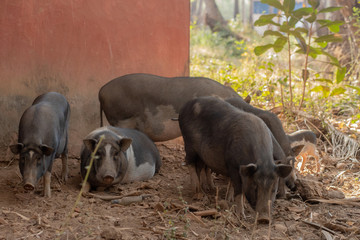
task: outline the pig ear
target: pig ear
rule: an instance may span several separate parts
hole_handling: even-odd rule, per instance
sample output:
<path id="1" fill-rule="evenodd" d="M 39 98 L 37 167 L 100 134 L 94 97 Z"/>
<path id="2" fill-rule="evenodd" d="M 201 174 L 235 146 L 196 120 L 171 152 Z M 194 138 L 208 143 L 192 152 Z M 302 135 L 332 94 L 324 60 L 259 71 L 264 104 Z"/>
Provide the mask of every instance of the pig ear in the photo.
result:
<path id="1" fill-rule="evenodd" d="M 245 166 L 241 166 L 240 169 L 240 175 L 245 176 L 251 176 L 255 173 L 257 169 L 257 165 L 255 164 L 249 164 Z"/>
<path id="2" fill-rule="evenodd" d="M 93 152 L 98 141 L 95 139 L 84 139 L 83 142 L 86 148 L 92 152 Z"/>
<path id="3" fill-rule="evenodd" d="M 40 148 L 43 154 L 47 156 L 51 155 L 54 151 L 54 149 L 44 144 L 40 146 Z"/>
<path id="4" fill-rule="evenodd" d="M 11 145 L 9 146 L 11 151 L 15 154 L 20 154 L 21 151 L 24 145 L 21 143 L 16 143 L 18 144 Z"/>
<path id="5" fill-rule="evenodd" d="M 128 138 L 123 138 L 119 141 L 118 145 L 119 144 L 121 151 L 125 152 L 130 146 L 132 142 L 132 139 Z"/>
<path id="6" fill-rule="evenodd" d="M 282 164 L 278 164 L 277 166 L 276 164 L 275 171 L 279 177 L 284 178 L 288 176 L 291 172 L 293 168 L 291 167 L 293 166 Z"/>

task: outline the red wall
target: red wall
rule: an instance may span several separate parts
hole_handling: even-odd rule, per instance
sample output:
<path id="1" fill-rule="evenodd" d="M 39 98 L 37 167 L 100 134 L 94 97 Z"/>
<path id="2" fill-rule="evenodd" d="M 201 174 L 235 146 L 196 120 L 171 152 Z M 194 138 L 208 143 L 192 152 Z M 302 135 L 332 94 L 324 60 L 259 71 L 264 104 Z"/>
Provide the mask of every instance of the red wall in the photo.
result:
<path id="1" fill-rule="evenodd" d="M 130 73 L 141 72 L 167 76 L 189 75 L 189 0 L 2 0 L 0 6 L 0 113 L 0 148 L 4 146 L 1 142 L 9 144 L 16 134 L 19 120 L 24 110 L 29 106 L 37 95 L 49 91 L 57 91 L 63 93 L 69 101 L 72 109 L 70 140 L 71 146 L 78 148 L 82 138 L 94 128 L 99 126 L 99 109 L 97 96 L 99 88 L 113 78 Z"/>
<path id="2" fill-rule="evenodd" d="M 183 0 L 59 0 L 9 0 L 1 2 L 0 11 L 0 79 L 2 83 L 10 81 L 12 86 L 17 85 L 16 80 L 25 78 L 37 71 L 41 68 L 60 76 L 66 81 L 75 81 L 83 85 L 90 80 L 104 83 L 113 78 L 124 74 L 138 72 L 152 73 L 167 76 L 189 75 L 189 0 Z"/>

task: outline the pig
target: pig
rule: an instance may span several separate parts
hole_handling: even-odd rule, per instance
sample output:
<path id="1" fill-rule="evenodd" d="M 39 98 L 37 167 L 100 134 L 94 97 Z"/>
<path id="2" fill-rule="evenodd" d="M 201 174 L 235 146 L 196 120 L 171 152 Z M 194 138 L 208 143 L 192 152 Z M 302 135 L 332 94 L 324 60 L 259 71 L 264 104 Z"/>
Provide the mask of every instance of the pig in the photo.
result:
<path id="1" fill-rule="evenodd" d="M 205 166 L 217 173 L 229 177 L 234 188 L 235 199 L 238 212 L 244 214 L 242 194 L 244 194 L 253 209 L 259 213 L 258 222 L 269 222 L 270 219 L 269 212 L 275 199 L 279 178 L 284 178 L 288 176 L 292 170 L 292 166 L 285 164 L 275 164 L 273 153 L 273 148 L 272 133 L 263 121 L 255 115 L 243 111 L 226 102 L 214 97 L 200 97 L 187 102 L 181 109 L 179 115 L 179 123 L 181 132 L 183 136 L 186 155 L 185 159 L 189 170 L 191 183 L 195 193 L 200 192 L 200 185 L 199 174 Z"/>
<path id="2" fill-rule="evenodd" d="M 103 111 L 110 125 L 119 127 L 136 129 L 144 133 L 151 139 L 156 142 L 170 140 L 181 136 L 180 130 L 177 122 L 170 119 L 174 118 L 178 118 L 180 108 L 188 101 L 196 97 L 205 96 L 217 96 L 221 98 L 241 97 L 231 88 L 223 85 L 211 79 L 200 77 L 181 77 L 167 78 L 154 75 L 137 73 L 126 75 L 116 78 L 104 85 L 99 91 L 101 126 L 103 126 L 102 113 Z"/>
<path id="3" fill-rule="evenodd" d="M 299 130 L 297 131 L 287 135 L 288 138 L 291 145 L 292 150 L 295 156 L 297 156 L 300 152 L 302 148 L 303 148 L 305 144 L 311 144 L 316 145 L 317 139 L 316 134 L 310 130 Z"/>
<path id="4" fill-rule="evenodd" d="M 314 132 L 313 132 L 309 130 L 300 130 L 295 132 L 288 135 L 289 141 L 291 142 L 291 146 L 294 153 L 297 159 L 302 158 L 302 162 L 301 164 L 300 171 L 303 171 L 308 157 L 310 156 L 314 157 L 316 164 L 316 171 L 319 172 L 320 170 L 320 166 L 319 157 L 317 153 L 316 152 L 316 146 L 317 138 Z"/>
<path id="5" fill-rule="evenodd" d="M 11 151 L 15 154 L 20 154 L 19 166 L 23 179 L 24 189 L 29 190 L 34 190 L 37 183 L 41 177 L 43 177 L 44 187 L 44 197 L 51 197 L 51 173 L 53 162 L 55 158 L 61 156 L 62 162 L 62 169 L 61 178 L 65 183 L 67 179 L 68 169 L 67 160 L 68 162 L 68 150 L 67 146 L 68 138 L 68 129 L 70 114 L 70 107 L 65 97 L 59 93 L 55 92 L 49 92 L 37 97 L 29 108 L 25 110 L 20 120 L 18 136 L 18 143 L 10 146 Z"/>
<path id="6" fill-rule="evenodd" d="M 159 170 L 161 166 L 161 161 L 159 153 L 154 143 L 144 134 L 134 129 L 129 129 L 107 126 L 95 130 L 85 137 L 81 151 L 81 174 L 84 180 L 91 158 L 91 154 L 94 150 L 102 134 L 104 138 L 99 147 L 90 172 L 87 182 L 87 189 L 93 189 L 99 187 L 108 187 L 120 183 L 126 183 L 147 180 L 153 177 Z"/>

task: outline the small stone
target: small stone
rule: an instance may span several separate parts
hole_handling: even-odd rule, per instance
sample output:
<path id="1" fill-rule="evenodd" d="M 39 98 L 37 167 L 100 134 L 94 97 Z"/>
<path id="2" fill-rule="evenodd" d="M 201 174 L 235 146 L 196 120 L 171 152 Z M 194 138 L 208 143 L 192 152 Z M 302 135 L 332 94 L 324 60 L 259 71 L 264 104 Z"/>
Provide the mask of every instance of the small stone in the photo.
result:
<path id="1" fill-rule="evenodd" d="M 102 239 L 109 240 L 122 240 L 123 238 L 122 239 L 122 234 L 116 230 L 117 229 L 110 227 L 112 228 L 107 228 L 102 231 L 100 235 Z"/>
<path id="2" fill-rule="evenodd" d="M 342 162 L 338 163 L 337 162 L 336 167 L 337 169 L 342 170 L 346 168 L 347 164 L 346 164 Z"/>
<path id="3" fill-rule="evenodd" d="M 280 232 L 285 233 L 287 231 L 287 227 L 283 224 L 279 223 L 278 223 L 274 224 L 274 226 L 275 230 Z"/>
<path id="4" fill-rule="evenodd" d="M 344 199 L 345 197 L 344 193 L 342 191 L 338 190 L 330 189 L 328 192 L 328 197 L 331 199 Z"/>
<path id="5" fill-rule="evenodd" d="M 229 209 L 229 205 L 227 201 L 225 200 L 220 200 L 218 204 L 219 208 L 222 210 L 228 210 Z"/>
<path id="6" fill-rule="evenodd" d="M 160 212 L 162 212 L 166 209 L 165 208 L 161 202 L 156 203 L 153 207 L 154 209 Z"/>

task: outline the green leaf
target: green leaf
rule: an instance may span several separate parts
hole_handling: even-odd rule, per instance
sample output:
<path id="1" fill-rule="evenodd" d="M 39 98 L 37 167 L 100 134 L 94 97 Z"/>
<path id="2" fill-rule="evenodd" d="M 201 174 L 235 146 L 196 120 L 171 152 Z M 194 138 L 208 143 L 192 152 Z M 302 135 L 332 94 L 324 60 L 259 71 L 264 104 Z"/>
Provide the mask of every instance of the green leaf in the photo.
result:
<path id="1" fill-rule="evenodd" d="M 344 22 L 339 20 L 338 21 L 334 21 L 326 20 L 320 19 L 322 20 L 317 20 L 317 22 L 322 26 L 319 28 L 328 27 L 329 30 L 335 33 L 339 32 L 340 30 L 340 26 L 344 24 Z"/>
<path id="2" fill-rule="evenodd" d="M 289 33 L 289 32 L 291 28 L 287 23 L 288 22 L 283 22 L 283 24 L 281 25 L 279 30 L 282 32 Z"/>
<path id="3" fill-rule="evenodd" d="M 323 49 L 321 49 L 321 54 L 326 56 L 330 58 L 331 62 L 329 63 L 340 68 L 341 67 L 338 59 L 331 54 L 327 52 Z"/>
<path id="4" fill-rule="evenodd" d="M 321 82 L 325 82 L 331 84 L 333 84 L 332 80 L 323 78 L 318 78 L 320 79 L 314 79 L 314 81 Z"/>
<path id="5" fill-rule="evenodd" d="M 254 26 L 263 26 L 269 24 L 274 24 L 275 22 L 271 20 L 276 16 L 278 15 L 276 14 L 268 14 L 266 15 L 262 15 L 255 21 Z"/>
<path id="6" fill-rule="evenodd" d="M 327 46 L 327 42 L 319 42 L 317 43 L 321 48 L 325 48 Z"/>
<path id="7" fill-rule="evenodd" d="M 313 12 L 310 17 L 306 18 L 305 20 L 310 23 L 313 23 L 317 18 L 317 17 L 316 13 Z"/>
<path id="8" fill-rule="evenodd" d="M 289 26 L 294 27 L 295 27 L 296 24 L 299 20 L 299 18 L 293 17 L 291 17 L 289 21 Z"/>
<path id="9" fill-rule="evenodd" d="M 325 26 L 333 21 L 330 20 L 322 19 L 321 19 L 320 19 L 315 22 L 319 23 L 321 26 Z"/>
<path id="10" fill-rule="evenodd" d="M 348 85 L 345 86 L 353 89 L 356 90 L 358 95 L 360 95 L 360 87 Z"/>
<path id="11" fill-rule="evenodd" d="M 320 85 L 318 86 L 317 86 L 310 90 L 312 92 L 322 92 L 324 98 L 328 97 L 330 92 L 330 88 L 326 86 Z"/>
<path id="12" fill-rule="evenodd" d="M 330 35 L 326 35 L 316 38 L 315 37 L 315 42 L 342 42 L 343 40 L 341 36 L 342 35 L 336 34 L 328 34 Z"/>
<path id="13" fill-rule="evenodd" d="M 343 81 L 344 80 L 347 68 L 345 67 L 341 67 L 343 68 L 338 68 L 336 74 L 336 83 L 339 83 Z"/>
<path id="14" fill-rule="evenodd" d="M 320 49 L 316 48 L 310 46 L 309 51 L 309 56 L 310 56 L 314 59 L 316 59 L 318 55 L 321 55 L 322 53 Z"/>
<path id="15" fill-rule="evenodd" d="M 340 87 L 333 89 L 331 92 L 330 96 L 334 96 L 342 94 L 346 91 L 344 88 Z"/>
<path id="16" fill-rule="evenodd" d="M 277 31 L 270 30 L 266 30 L 263 35 L 263 37 L 268 36 L 275 36 L 279 37 L 283 36 L 281 32 Z"/>
<path id="17" fill-rule="evenodd" d="M 256 56 L 260 56 L 261 55 L 274 46 L 272 45 L 274 44 L 266 44 L 268 45 L 259 46 L 255 47 L 254 52 Z"/>
<path id="18" fill-rule="evenodd" d="M 320 4 L 320 0 L 308 0 L 308 2 L 314 9 L 318 8 Z"/>
<path id="19" fill-rule="evenodd" d="M 296 29 L 295 27 L 295 31 L 297 31 L 303 33 L 308 34 L 308 30 L 305 28 L 301 27 L 297 27 Z"/>
<path id="20" fill-rule="evenodd" d="M 308 7 L 304 8 L 300 8 L 294 11 L 293 11 L 292 15 L 299 19 L 300 19 L 305 16 L 309 15 L 313 13 L 313 9 L 311 7 Z"/>
<path id="21" fill-rule="evenodd" d="M 305 40 L 301 34 L 300 32 L 296 31 L 290 31 L 290 35 L 294 36 L 299 44 L 299 46 L 300 46 L 304 53 L 306 53 L 307 45 Z"/>
<path id="22" fill-rule="evenodd" d="M 291 12 L 294 10 L 295 6 L 295 0 L 284 0 L 283 4 L 284 10 L 286 16 L 290 16 Z"/>
<path id="23" fill-rule="evenodd" d="M 281 1 L 275 0 L 261 0 L 261 3 L 267 4 L 276 8 L 282 11 L 284 11 L 283 5 L 279 2 Z"/>
<path id="24" fill-rule="evenodd" d="M 329 8 L 325 8 L 319 11 L 319 13 L 323 13 L 334 12 L 339 10 L 343 7 L 327 7 Z"/>
<path id="25" fill-rule="evenodd" d="M 283 48 L 284 46 L 287 42 L 287 38 L 283 36 L 281 37 L 279 37 L 275 42 L 273 46 L 274 51 L 276 52 L 280 52 Z"/>
<path id="26" fill-rule="evenodd" d="M 332 32 L 337 33 L 340 31 L 340 25 L 332 25 L 327 28 Z"/>

